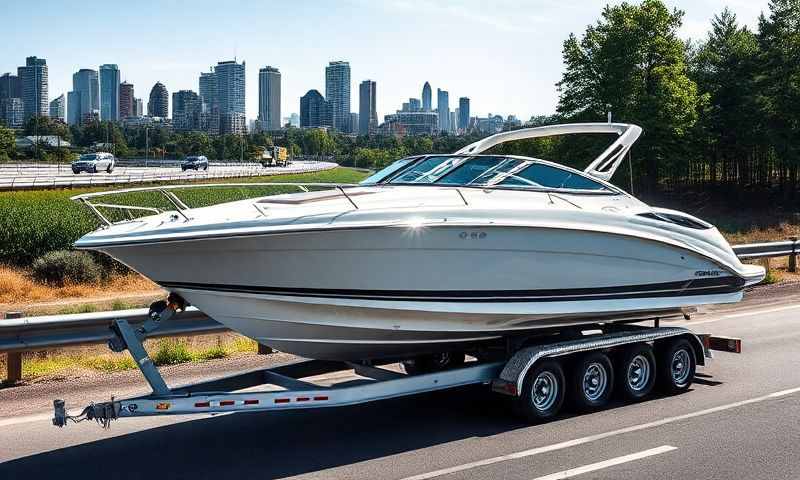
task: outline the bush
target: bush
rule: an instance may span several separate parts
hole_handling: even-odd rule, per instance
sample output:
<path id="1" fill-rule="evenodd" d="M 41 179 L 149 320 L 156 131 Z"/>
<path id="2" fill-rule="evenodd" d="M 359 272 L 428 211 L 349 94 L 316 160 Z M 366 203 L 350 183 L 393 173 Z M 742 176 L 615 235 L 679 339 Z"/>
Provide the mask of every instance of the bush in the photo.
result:
<path id="1" fill-rule="evenodd" d="M 34 261 L 32 267 L 33 277 L 38 281 L 51 284 L 62 285 L 66 283 L 91 283 L 99 281 L 103 275 L 102 268 L 97 264 L 90 253 L 79 251 L 60 250 L 48 253 Z"/>
<path id="2" fill-rule="evenodd" d="M 193 357 L 187 348 L 184 342 L 172 339 L 164 339 L 159 342 L 157 350 L 152 357 L 155 364 L 159 366 L 166 365 L 171 365 L 189 362 L 192 361 Z"/>

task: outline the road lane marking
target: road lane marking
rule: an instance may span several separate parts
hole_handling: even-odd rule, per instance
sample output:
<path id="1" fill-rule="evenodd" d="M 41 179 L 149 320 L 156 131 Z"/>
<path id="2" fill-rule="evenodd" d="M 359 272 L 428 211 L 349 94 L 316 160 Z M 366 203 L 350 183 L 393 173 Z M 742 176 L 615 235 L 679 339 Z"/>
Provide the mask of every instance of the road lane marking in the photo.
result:
<path id="1" fill-rule="evenodd" d="M 786 306 L 760 310 L 752 310 L 723 315 L 719 317 L 706 320 L 701 320 L 695 322 L 691 321 L 687 323 L 688 326 L 692 326 L 702 324 L 718 322 L 723 320 L 751 316 L 758 316 L 764 314 L 780 312 L 800 308 L 800 304 L 795 304 Z"/>
<path id="2" fill-rule="evenodd" d="M 598 434 L 522 451 L 477 461 L 404 478 L 403 480 L 426 480 L 475 468 L 560 450 L 577 446 L 620 435 L 661 426 L 681 421 L 736 408 L 794 394 L 800 392 L 800 386 L 741 401 L 727 404 L 681 415 L 623 428 Z"/>
<path id="3" fill-rule="evenodd" d="M 638 460 L 676 450 L 677 447 L 665 445 L 659 447 L 627 455 L 563 471 L 535 478 L 534 480 L 559 480 L 571 478 L 575 476 Z"/>

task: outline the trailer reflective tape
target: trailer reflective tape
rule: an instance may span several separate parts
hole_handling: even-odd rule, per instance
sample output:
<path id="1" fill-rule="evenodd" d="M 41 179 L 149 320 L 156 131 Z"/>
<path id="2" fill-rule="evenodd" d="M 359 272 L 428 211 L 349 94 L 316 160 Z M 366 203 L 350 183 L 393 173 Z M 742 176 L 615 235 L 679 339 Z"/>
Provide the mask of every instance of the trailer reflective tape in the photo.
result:
<path id="1" fill-rule="evenodd" d="M 206 408 L 210 407 L 210 402 L 206 401 L 207 402 L 196 402 L 195 405 L 196 408 Z"/>
<path id="2" fill-rule="evenodd" d="M 170 408 L 170 403 L 166 402 L 161 402 L 163 403 L 157 403 L 155 408 L 157 409 L 155 410 L 166 410 Z"/>
<path id="3" fill-rule="evenodd" d="M 276 398 L 274 401 L 274 403 L 279 404 L 285 403 L 289 403 L 291 399 L 287 398 Z"/>
<path id="4" fill-rule="evenodd" d="M 327 396 L 316 396 L 312 398 L 314 399 L 312 400 L 317 401 L 326 401 L 330 398 Z"/>
<path id="5" fill-rule="evenodd" d="M 222 400 L 224 401 L 220 401 L 219 404 L 221 406 L 231 406 L 235 405 L 235 401 L 233 400 Z"/>
<path id="6" fill-rule="evenodd" d="M 259 404 L 259 400 L 257 399 L 250 399 L 248 400 L 244 400 L 244 405 L 255 405 Z"/>

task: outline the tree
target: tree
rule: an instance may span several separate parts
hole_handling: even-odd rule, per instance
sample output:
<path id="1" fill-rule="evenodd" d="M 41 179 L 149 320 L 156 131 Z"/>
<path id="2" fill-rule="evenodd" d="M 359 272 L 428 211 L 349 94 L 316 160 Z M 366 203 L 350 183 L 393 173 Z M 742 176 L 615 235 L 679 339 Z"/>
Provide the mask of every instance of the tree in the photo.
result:
<path id="1" fill-rule="evenodd" d="M 771 0 L 770 5 L 770 14 L 768 18 L 762 14 L 759 20 L 758 42 L 760 46 L 758 61 L 761 68 L 758 81 L 759 102 L 766 125 L 768 138 L 774 147 L 779 161 L 778 168 L 779 181 L 784 190 L 794 194 L 798 178 L 798 166 L 800 159 L 800 71 L 800 0 Z"/>
<path id="2" fill-rule="evenodd" d="M 590 121 L 605 120 L 607 112 L 612 112 L 616 120 L 642 125 L 646 132 L 637 145 L 637 158 L 643 158 L 645 165 L 645 184 L 654 191 L 661 171 L 672 171 L 685 167 L 684 142 L 688 132 L 696 121 L 698 98 L 696 84 L 687 76 L 686 45 L 677 37 L 677 30 L 681 25 L 683 12 L 676 9 L 671 11 L 659 0 L 644 0 L 639 6 L 626 3 L 606 7 L 596 25 L 588 27 L 581 39 L 572 34 L 564 43 L 563 55 L 566 68 L 561 80 L 557 85 L 560 95 L 557 110 L 559 115 L 571 121 Z"/>
<path id="3" fill-rule="evenodd" d="M 61 121 L 45 116 L 33 116 L 26 121 L 23 128 L 25 136 L 46 136 L 53 135 L 58 136 L 68 141 L 72 141 L 72 135 L 69 127 Z"/>
<path id="4" fill-rule="evenodd" d="M 9 159 L 14 157 L 15 151 L 15 136 L 13 130 L 0 125 L 0 161 L 8 161 Z"/>

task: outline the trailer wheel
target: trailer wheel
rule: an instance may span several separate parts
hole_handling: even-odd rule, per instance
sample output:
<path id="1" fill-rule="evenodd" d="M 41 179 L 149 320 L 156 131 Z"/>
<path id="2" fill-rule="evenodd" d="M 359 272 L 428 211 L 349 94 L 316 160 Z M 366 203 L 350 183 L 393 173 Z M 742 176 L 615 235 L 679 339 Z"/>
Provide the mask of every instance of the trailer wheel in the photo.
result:
<path id="1" fill-rule="evenodd" d="M 440 352 L 440 353 L 425 355 L 408 360 L 402 362 L 404 369 L 406 373 L 412 375 L 430 373 L 445 370 L 451 368 L 456 368 L 464 364 L 465 360 L 465 356 L 464 352 Z"/>
<path id="2" fill-rule="evenodd" d="M 651 347 L 647 344 L 633 344 L 625 348 L 618 358 L 618 388 L 624 398 L 629 401 L 639 401 L 646 397 L 652 390 L 655 384 L 656 374 L 656 361 Z"/>
<path id="3" fill-rule="evenodd" d="M 515 399 L 515 408 L 516 412 L 530 422 L 535 423 L 551 419 L 558 414 L 564 402 L 566 385 L 564 371 L 559 361 L 553 359 L 543 360 L 543 361 L 527 373 L 523 382 L 523 389 L 521 395 Z"/>
<path id="4" fill-rule="evenodd" d="M 611 362 L 606 354 L 599 352 L 592 352 L 579 357 L 572 370 L 571 395 L 576 408 L 580 410 L 595 410 L 605 406 L 610 402 L 614 384 L 614 375 Z"/>
<path id="5" fill-rule="evenodd" d="M 666 393 L 671 394 L 681 393 L 689 389 L 693 381 L 696 367 L 696 359 L 694 349 L 689 341 L 684 338 L 678 338 L 661 345 L 658 351 L 658 373 L 657 380 L 659 388 Z"/>

